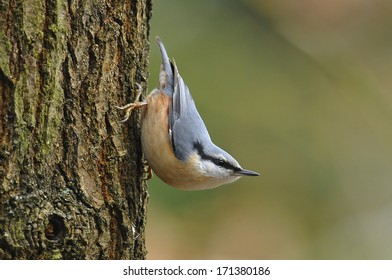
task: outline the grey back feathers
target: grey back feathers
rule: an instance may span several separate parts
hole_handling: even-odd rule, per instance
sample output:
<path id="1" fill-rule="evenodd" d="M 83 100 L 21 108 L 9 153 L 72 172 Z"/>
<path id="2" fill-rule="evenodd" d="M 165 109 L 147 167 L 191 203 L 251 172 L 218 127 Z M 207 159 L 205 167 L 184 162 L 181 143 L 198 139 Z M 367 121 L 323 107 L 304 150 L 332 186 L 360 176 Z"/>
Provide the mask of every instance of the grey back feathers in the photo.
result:
<path id="1" fill-rule="evenodd" d="M 174 65 L 174 90 L 172 106 L 172 112 L 170 116 L 170 120 L 173 138 L 173 143 L 175 155 L 181 160 L 186 160 L 194 150 L 194 143 L 199 142 L 206 144 L 212 144 L 208 131 L 202 119 L 197 110 L 196 106 L 187 86 L 178 72 L 176 65 Z"/>
<path id="2" fill-rule="evenodd" d="M 183 161 L 187 160 L 191 153 L 195 151 L 195 143 L 203 143 L 203 149 L 207 151 L 214 150 L 218 153 L 222 150 L 214 145 L 211 141 L 208 131 L 200 115 L 197 110 L 195 103 L 186 84 L 180 75 L 177 67 L 175 63 L 171 63 L 163 44 L 159 38 L 157 38 L 162 56 L 162 67 L 167 75 L 167 79 L 165 90 L 162 91 L 172 98 L 172 105 L 169 112 L 169 128 L 171 131 L 173 147 L 176 157 Z"/>

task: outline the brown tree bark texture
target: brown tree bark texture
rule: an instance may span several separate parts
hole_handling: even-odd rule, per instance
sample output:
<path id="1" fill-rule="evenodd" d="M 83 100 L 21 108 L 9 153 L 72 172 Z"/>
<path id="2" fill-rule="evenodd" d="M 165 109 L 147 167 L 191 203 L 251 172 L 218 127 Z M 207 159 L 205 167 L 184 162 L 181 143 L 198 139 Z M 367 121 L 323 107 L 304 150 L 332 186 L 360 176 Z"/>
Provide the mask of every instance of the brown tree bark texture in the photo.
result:
<path id="1" fill-rule="evenodd" d="M 137 94 L 137 82 L 145 87 L 148 74 L 147 69 L 149 21 L 152 5 L 150 0 L 113 1 L 89 0 L 0 0 L 0 218 L 0 259 L 145 259 L 145 219 L 148 194 L 143 178 L 143 166 L 137 112 L 127 124 L 119 123 L 122 114 L 113 107 L 132 101 Z"/>

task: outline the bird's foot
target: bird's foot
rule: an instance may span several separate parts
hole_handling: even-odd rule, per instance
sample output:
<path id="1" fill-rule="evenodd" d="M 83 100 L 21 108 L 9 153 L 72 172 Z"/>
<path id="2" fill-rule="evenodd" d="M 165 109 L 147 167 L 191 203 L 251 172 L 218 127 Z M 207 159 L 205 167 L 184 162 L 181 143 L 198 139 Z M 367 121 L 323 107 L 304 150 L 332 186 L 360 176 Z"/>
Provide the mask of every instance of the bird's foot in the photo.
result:
<path id="1" fill-rule="evenodd" d="M 127 104 L 123 106 L 115 106 L 116 108 L 121 110 L 125 110 L 125 118 L 120 122 L 124 122 L 128 120 L 133 110 L 147 105 L 147 102 L 145 101 L 141 101 L 143 102 L 138 101 L 142 93 L 142 89 L 141 85 L 137 83 L 138 89 L 139 87 L 138 93 L 136 97 L 136 101 L 132 103 Z"/>

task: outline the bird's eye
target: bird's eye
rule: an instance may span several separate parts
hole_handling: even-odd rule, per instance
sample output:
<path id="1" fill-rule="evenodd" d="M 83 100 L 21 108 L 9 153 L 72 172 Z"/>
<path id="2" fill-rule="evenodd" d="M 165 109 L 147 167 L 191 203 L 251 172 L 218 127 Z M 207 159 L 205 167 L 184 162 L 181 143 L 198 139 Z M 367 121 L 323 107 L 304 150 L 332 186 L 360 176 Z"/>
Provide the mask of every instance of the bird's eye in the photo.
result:
<path id="1" fill-rule="evenodd" d="M 225 161 L 222 159 L 217 159 L 216 162 L 217 165 L 220 166 L 224 166 L 225 165 Z"/>

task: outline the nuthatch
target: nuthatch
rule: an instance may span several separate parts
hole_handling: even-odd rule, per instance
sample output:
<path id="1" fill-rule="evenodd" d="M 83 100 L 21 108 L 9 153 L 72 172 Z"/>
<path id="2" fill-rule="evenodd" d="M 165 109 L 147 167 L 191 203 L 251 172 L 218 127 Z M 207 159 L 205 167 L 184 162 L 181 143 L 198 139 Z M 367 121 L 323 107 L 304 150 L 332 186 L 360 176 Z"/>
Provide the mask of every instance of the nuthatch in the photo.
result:
<path id="1" fill-rule="evenodd" d="M 142 108 L 141 123 L 141 141 L 143 150 L 148 163 L 157 176 L 170 185 L 176 188 L 186 190 L 198 190 L 215 188 L 223 184 L 232 182 L 242 176 L 258 176 L 259 174 L 253 171 L 243 169 L 235 159 L 229 154 L 214 144 L 211 139 L 204 123 L 196 108 L 194 101 L 187 86 L 180 75 L 175 62 L 170 61 L 164 46 L 159 37 L 157 37 L 158 43 L 162 57 L 162 62 L 158 88 L 154 89 L 147 97 L 146 101 L 139 102 L 141 91 L 140 85 L 136 101 L 118 108 L 126 111 L 124 122 L 128 119 L 133 109 Z"/>

